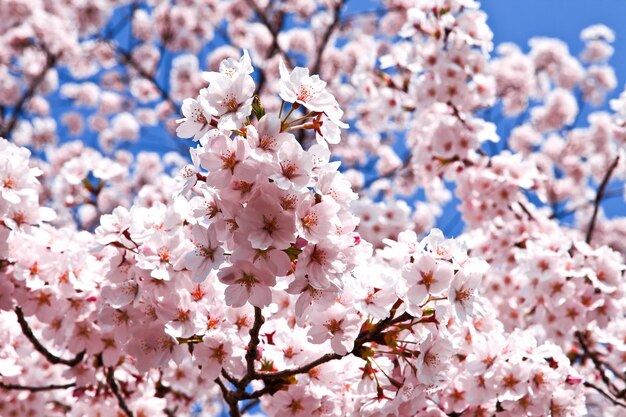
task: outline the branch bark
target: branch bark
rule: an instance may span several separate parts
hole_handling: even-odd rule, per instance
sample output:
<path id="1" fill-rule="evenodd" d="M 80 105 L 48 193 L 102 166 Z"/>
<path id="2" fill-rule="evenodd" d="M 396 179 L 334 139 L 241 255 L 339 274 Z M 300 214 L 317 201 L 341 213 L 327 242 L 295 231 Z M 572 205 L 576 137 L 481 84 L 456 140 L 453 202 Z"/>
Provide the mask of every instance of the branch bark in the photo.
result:
<path id="1" fill-rule="evenodd" d="M 262 24 L 268 29 L 272 36 L 272 43 L 265 59 L 271 58 L 276 52 L 280 53 L 291 67 L 291 61 L 285 50 L 284 52 L 278 43 L 278 35 L 281 30 L 284 20 L 284 11 L 279 11 L 276 16 L 276 21 L 273 25 L 264 11 L 260 9 L 254 0 L 244 0 L 255 12 Z M 263 69 L 259 73 L 259 80 L 256 86 L 255 95 L 259 95 L 265 85 L 266 77 Z"/>
<path id="2" fill-rule="evenodd" d="M 76 386 L 76 383 L 60 384 L 53 384 L 45 386 L 27 386 L 16 384 L 6 384 L 0 381 L 0 389 L 7 390 L 15 390 L 35 392 L 58 390 L 71 388 Z"/>
<path id="3" fill-rule="evenodd" d="M 599 208 L 601 202 L 607 185 L 619 161 L 619 154 L 613 161 L 607 170 L 597 191 L 595 200 L 594 201 L 594 208 L 593 212 L 587 231 L 585 239 L 586 243 L 590 243 L 592 238 Z"/>
<path id="4" fill-rule="evenodd" d="M 178 108 L 177 104 L 171 97 L 167 91 L 162 87 L 161 87 L 153 76 L 144 70 L 138 62 L 136 62 L 130 53 L 119 48 L 115 47 L 115 51 L 120 57 L 122 62 L 130 67 L 134 70 L 143 78 L 149 81 L 158 90 L 160 94 L 162 99 L 168 102 L 171 106 L 174 112 L 176 112 Z"/>
<path id="5" fill-rule="evenodd" d="M 322 56 L 329 42 L 330 38 L 340 22 L 340 12 L 344 5 L 346 0 L 342 0 L 333 8 L 333 20 L 322 36 L 320 44 L 318 45 L 316 58 L 311 68 L 311 74 L 318 74 L 320 69 L 322 60 Z"/>
<path id="6" fill-rule="evenodd" d="M 35 336 L 25 318 L 22 309 L 18 305 L 15 309 L 18 321 L 23 333 L 37 351 L 43 355 L 51 364 L 63 364 L 72 367 L 76 365 L 82 361 L 85 355 L 84 350 L 78 354 L 72 359 L 67 359 L 61 358 L 53 354 L 44 347 Z"/>
<path id="7" fill-rule="evenodd" d="M 109 367 L 106 372 L 106 377 L 107 383 L 111 389 L 117 400 L 119 408 L 125 413 L 127 417 L 134 417 L 132 412 L 126 403 L 126 402 L 120 391 L 114 376 L 114 367 Z"/>
<path id="8" fill-rule="evenodd" d="M 23 111 L 25 106 L 35 93 L 36 90 L 44 80 L 47 73 L 51 68 L 55 66 L 58 59 L 58 56 L 52 54 L 45 50 L 46 56 L 46 64 L 43 70 L 33 80 L 28 88 L 21 97 L 15 106 L 11 117 L 7 125 L 0 132 L 0 137 L 8 138 L 15 127 Z"/>
<path id="9" fill-rule="evenodd" d="M 611 379 L 605 372 L 604 368 L 608 368 L 615 376 L 623 381 L 626 379 L 616 372 L 599 358 L 597 354 L 590 349 L 587 343 L 586 338 L 580 331 L 576 331 L 575 336 L 584 353 L 584 358 L 589 358 L 598 372 L 602 381 L 606 386 L 610 394 L 615 401 L 618 398 L 624 398 L 625 394 L 625 390 L 621 390 L 615 385 Z M 599 390 L 597 387 L 593 386 L 592 388 Z M 585 383 L 586 386 L 591 383 Z M 604 390 L 599 389 L 604 393 Z"/>

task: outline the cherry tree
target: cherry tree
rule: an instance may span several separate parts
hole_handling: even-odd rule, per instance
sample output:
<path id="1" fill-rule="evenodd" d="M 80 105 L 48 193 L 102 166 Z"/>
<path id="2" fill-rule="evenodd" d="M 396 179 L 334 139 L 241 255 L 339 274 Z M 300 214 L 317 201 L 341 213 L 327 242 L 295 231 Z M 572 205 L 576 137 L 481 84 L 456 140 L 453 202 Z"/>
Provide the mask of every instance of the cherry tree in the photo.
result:
<path id="1" fill-rule="evenodd" d="M 585 49 L 576 57 L 557 39 L 534 38 L 526 52 L 512 43 L 494 47 L 486 15 L 474 0 L 383 1 L 379 8 L 349 13 L 343 0 L 298 1 L 246 0 L 159 2 L 10 0 L 1 4 L 0 44 L 0 295 L 0 416 L 110 416 L 247 415 L 260 412 L 270 416 L 620 416 L 626 407 L 625 218 L 604 215 L 604 201 L 625 196 L 626 92 L 609 100 L 618 83 L 611 65 L 613 31 L 599 24 L 581 31 Z M 458 215 L 446 217 L 452 201 L 458 201 Z M 464 230 L 453 238 L 449 231 L 458 225 Z M 145 151 L 156 141 L 160 152 Z"/>

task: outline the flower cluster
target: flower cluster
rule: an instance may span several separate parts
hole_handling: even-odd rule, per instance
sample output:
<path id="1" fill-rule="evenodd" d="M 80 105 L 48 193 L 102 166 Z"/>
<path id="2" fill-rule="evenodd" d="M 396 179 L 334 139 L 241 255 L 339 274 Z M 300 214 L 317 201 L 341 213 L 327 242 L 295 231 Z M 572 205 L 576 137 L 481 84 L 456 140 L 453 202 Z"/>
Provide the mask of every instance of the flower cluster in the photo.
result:
<path id="1" fill-rule="evenodd" d="M 626 172 L 626 92 L 609 102 L 612 113 L 587 109 L 603 102 L 618 83 L 608 61 L 613 53 L 614 32 L 599 24 L 581 31 L 584 48 L 577 58 L 561 40 L 534 38 L 527 53 L 512 44 L 500 45 L 492 58 L 492 34 L 478 3 L 472 0 L 384 1 L 378 9 L 349 14 L 341 0 L 259 2 L 255 0 L 160 2 L 70 0 L 62 7 L 46 1 L 8 0 L 0 8 L 0 132 L 0 176 L 0 415 L 101 416 L 243 415 L 259 407 L 270 416 L 619 416 L 626 402 L 624 292 L 625 218 L 607 218 L 602 207 L 607 198 L 622 198 Z M 140 146 L 173 152 L 136 152 Z M 79 140 L 55 144 L 65 134 Z"/>

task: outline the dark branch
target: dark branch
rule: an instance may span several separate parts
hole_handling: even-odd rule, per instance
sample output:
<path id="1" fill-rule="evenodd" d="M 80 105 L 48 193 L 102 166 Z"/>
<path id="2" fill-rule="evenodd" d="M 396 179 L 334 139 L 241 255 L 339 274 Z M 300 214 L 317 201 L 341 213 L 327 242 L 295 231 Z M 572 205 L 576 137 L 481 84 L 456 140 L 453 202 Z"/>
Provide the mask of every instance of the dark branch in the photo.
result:
<path id="1" fill-rule="evenodd" d="M 594 230 L 600 203 L 602 200 L 605 189 L 619 161 L 619 154 L 613 161 L 607 170 L 597 191 L 595 200 L 594 201 L 594 208 L 593 212 L 587 231 L 585 239 L 586 243 L 590 243 L 593 235 Z"/>
<path id="2" fill-rule="evenodd" d="M 350 354 L 354 354 L 358 356 L 358 354 L 366 343 L 379 340 L 381 335 L 385 329 L 396 324 L 413 319 L 413 316 L 405 312 L 401 315 L 395 318 L 390 317 L 377 323 L 373 330 L 362 331 L 356 340 L 352 351 L 345 355 L 341 355 L 336 353 L 328 353 L 309 363 L 300 367 L 276 372 L 270 372 L 256 373 L 263 381 L 269 381 L 287 378 L 299 374 L 305 373 L 324 363 L 339 359 Z"/>
<path id="3" fill-rule="evenodd" d="M 264 11 L 260 9 L 254 0 L 244 0 L 255 12 L 262 24 L 268 29 L 272 36 L 272 43 L 264 60 L 270 59 L 277 51 L 281 54 L 290 66 L 292 66 L 290 58 L 285 51 L 284 52 L 278 43 L 278 35 L 282 28 L 284 20 L 284 11 L 279 11 L 276 15 L 276 22 L 272 24 Z M 259 95 L 263 88 L 266 82 L 266 77 L 263 69 L 259 73 L 259 80 L 256 87 L 255 95 Z"/>
<path id="4" fill-rule="evenodd" d="M 584 357 L 589 358 L 598 372 L 602 381 L 607 387 L 612 395 L 617 396 L 619 395 L 623 397 L 623 393 L 615 386 L 613 382 L 605 372 L 604 368 L 607 367 L 608 368 L 607 364 L 602 361 L 597 355 L 597 354 L 590 349 L 587 343 L 586 338 L 581 332 L 577 331 L 575 334 L 575 336 L 584 353 Z M 617 377 L 623 380 L 618 373 L 612 372 Z"/>
<path id="5" fill-rule="evenodd" d="M 7 390 L 17 390 L 35 392 L 58 390 L 71 388 L 76 386 L 76 383 L 71 383 L 59 385 L 53 384 L 45 386 L 27 386 L 16 384 L 6 384 L 0 381 L 0 389 Z"/>
<path id="6" fill-rule="evenodd" d="M 326 30 L 323 35 L 320 43 L 317 48 L 317 54 L 314 62 L 311 68 L 311 74 L 318 74 L 320 69 L 322 60 L 322 56 L 329 42 L 330 38 L 340 22 L 340 13 L 343 6 L 346 0 L 341 0 L 335 7 L 333 11 L 333 21 Z"/>
<path id="7" fill-rule="evenodd" d="M 246 374 L 237 385 L 240 391 L 244 391 L 249 382 L 256 376 L 256 372 L 254 368 L 256 358 L 258 353 L 257 349 L 260 343 L 259 335 L 261 327 L 265 321 L 260 307 L 254 307 L 255 319 L 252 327 L 249 332 L 250 338 L 245 356 L 246 362 Z"/>
<path id="8" fill-rule="evenodd" d="M 596 385 L 590 382 L 584 380 L 583 385 L 586 387 L 594 389 L 604 397 L 613 403 L 614 405 L 626 408 L 626 404 L 617 400 L 617 399 L 613 398 L 610 394 L 606 392 Z"/>
<path id="9" fill-rule="evenodd" d="M 554 212 L 548 217 L 551 219 L 561 219 L 567 216 L 571 215 L 575 213 L 579 210 L 585 208 L 586 206 L 594 204 L 594 201 L 587 201 L 574 207 L 570 209 L 559 212 Z M 624 189 L 620 187 L 620 188 L 605 191 L 602 197 L 602 201 L 613 198 L 618 197 L 622 197 L 624 193 Z"/>
<path id="10" fill-rule="evenodd" d="M 6 127 L 0 131 L 0 136 L 3 137 L 8 138 L 15 126 L 23 111 L 25 106 L 35 93 L 36 90 L 44 80 L 48 70 L 55 66 L 58 58 L 57 56 L 45 51 L 46 55 L 46 64 L 44 68 L 33 80 L 27 89 L 16 104 L 12 113 L 12 115 Z"/>
<path id="11" fill-rule="evenodd" d="M 259 404 L 260 400 L 256 399 L 255 399 L 246 404 L 241 410 L 241 413 L 244 414 L 250 410 L 250 409 Z"/>
<path id="12" fill-rule="evenodd" d="M 222 380 L 218 376 L 215 381 L 221 389 L 222 395 L 225 401 L 229 407 L 231 417 L 240 417 L 241 413 L 238 406 L 239 398 L 236 396 L 236 392 L 230 391 L 226 386 Z"/>
<path id="13" fill-rule="evenodd" d="M 280 379 L 282 379 L 299 374 L 306 373 L 312 369 L 324 363 L 330 362 L 330 361 L 342 358 L 343 356 L 336 353 L 328 353 L 309 363 L 300 367 L 292 369 L 287 369 L 282 371 L 274 372 L 267 372 L 259 373 L 259 376 L 264 380 L 270 381 Z"/>
<path id="14" fill-rule="evenodd" d="M 63 364 L 72 367 L 76 365 L 82 361 L 85 355 L 84 351 L 80 352 L 77 356 L 72 359 L 64 359 L 57 356 L 48 351 L 38 340 L 33 333 L 24 316 L 22 309 L 18 305 L 15 309 L 18 321 L 23 333 L 32 344 L 34 348 L 46 358 L 51 364 Z"/>
<path id="15" fill-rule="evenodd" d="M 114 376 L 114 367 L 109 367 L 107 373 L 106 371 L 106 376 L 107 382 L 117 400 L 119 408 L 125 413 L 127 417 L 133 417 L 133 414 L 126 403 L 125 400 L 120 391 Z"/>

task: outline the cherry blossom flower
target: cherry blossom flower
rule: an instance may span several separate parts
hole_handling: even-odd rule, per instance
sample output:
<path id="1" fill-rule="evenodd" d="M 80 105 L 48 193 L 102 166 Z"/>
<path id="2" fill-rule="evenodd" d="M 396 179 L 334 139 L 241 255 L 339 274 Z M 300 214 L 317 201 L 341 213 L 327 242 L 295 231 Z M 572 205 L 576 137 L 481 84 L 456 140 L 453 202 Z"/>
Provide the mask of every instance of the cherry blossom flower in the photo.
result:
<path id="1" fill-rule="evenodd" d="M 201 93 L 197 100 L 188 98 L 183 101 L 182 110 L 183 116 L 185 117 L 177 120 L 178 125 L 176 132 L 180 138 L 188 138 L 193 137 L 194 140 L 199 140 L 210 128 L 210 123 L 212 119 L 208 106 L 206 93 Z"/>
<path id="2" fill-rule="evenodd" d="M 295 239 L 295 223 L 293 215 L 284 212 L 280 206 L 267 195 L 259 194 L 248 201 L 246 208 L 239 219 L 239 226 L 246 231 L 249 241 L 253 248 L 264 250 L 268 249 L 270 246 L 279 249 L 287 249 Z"/>
<path id="3" fill-rule="evenodd" d="M 442 337 L 433 336 L 429 334 L 424 342 L 420 346 L 420 353 L 416 361 L 415 365 L 417 369 L 417 376 L 420 382 L 428 385 L 440 382 L 445 376 L 445 372 L 449 364 L 448 359 L 453 352 L 451 342 Z"/>
<path id="4" fill-rule="evenodd" d="M 214 225 L 210 225 L 207 229 L 199 225 L 192 225 L 193 243 L 195 247 L 194 251 L 189 252 L 181 259 L 184 267 L 192 271 L 192 279 L 196 282 L 200 282 L 204 281 L 212 270 L 217 270 L 224 260 L 224 250 L 218 241 Z"/>
<path id="5" fill-rule="evenodd" d="M 450 302 L 454 307 L 457 315 L 462 321 L 465 321 L 466 317 L 472 314 L 477 288 L 481 277 L 477 274 L 468 274 L 461 270 L 455 274 L 453 279 L 450 282 L 450 287 L 448 291 L 448 298 Z"/>
<path id="6" fill-rule="evenodd" d="M 271 291 L 269 287 L 275 285 L 276 279 L 270 272 L 258 269 L 251 263 L 247 261 L 240 261 L 219 271 L 218 277 L 221 282 L 228 285 L 225 291 L 226 301 L 227 305 L 235 307 L 242 307 L 247 301 L 254 306 L 261 307 L 269 305 L 272 299 Z"/>
<path id="7" fill-rule="evenodd" d="M 237 74 L 232 79 L 225 75 L 217 74 L 210 84 L 206 95 L 207 109 L 211 115 L 218 117 L 218 128 L 221 130 L 235 130 L 239 128 L 245 119 L 252 112 L 252 96 L 254 92 L 255 85 L 251 76 L 247 74 Z"/>
<path id="8" fill-rule="evenodd" d="M 278 162 L 277 172 L 272 174 L 269 178 L 273 180 L 278 188 L 285 190 L 292 188 L 298 192 L 308 185 L 310 181 L 310 174 L 312 167 L 312 161 L 309 155 L 303 151 L 301 145 L 293 138 L 284 142 L 280 148 L 277 158 Z"/>
<path id="9" fill-rule="evenodd" d="M 328 339 L 334 352 L 340 355 L 345 355 L 352 350 L 356 338 L 358 334 L 361 320 L 353 311 L 347 310 L 342 306 L 337 304 L 320 314 L 320 322 L 313 324 L 309 330 L 308 334 L 313 343 L 322 343 Z"/>
<path id="10" fill-rule="evenodd" d="M 432 256 L 428 254 L 424 254 L 412 264 L 406 266 L 403 270 L 403 276 L 407 282 L 409 289 L 407 296 L 411 302 L 417 305 L 422 305 L 428 300 L 429 296 L 438 295 L 449 286 L 453 278 L 453 271 L 452 267 L 449 263 L 438 261 Z"/>
<path id="11" fill-rule="evenodd" d="M 282 60 L 281 60 L 279 66 L 280 74 L 281 78 L 279 84 L 279 95 L 284 101 L 301 105 L 312 111 L 324 113 L 331 118 L 334 122 L 342 127 L 348 127 L 339 121 L 344 113 L 340 109 L 335 98 L 326 90 L 326 82 L 322 81 L 317 74 L 310 76 L 308 68 L 296 67 L 290 74 Z"/>
<path id="12" fill-rule="evenodd" d="M 252 125 L 246 127 L 246 133 L 252 149 L 252 156 L 256 159 L 261 160 L 268 159 L 272 160 L 277 153 L 279 149 L 282 149 L 282 143 L 295 139 L 292 134 L 285 132 L 281 132 L 281 120 L 274 114 L 268 113 L 261 118 L 256 126 Z"/>

